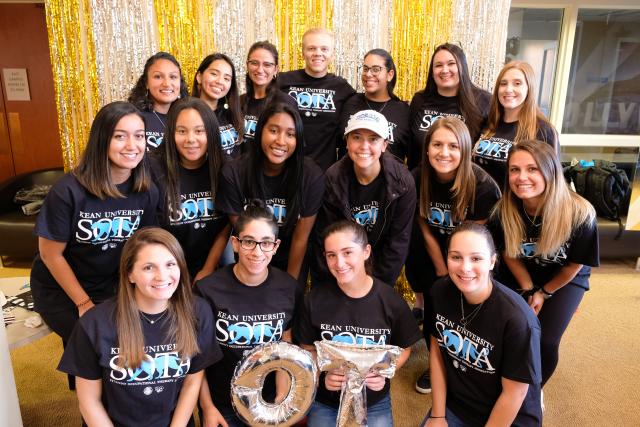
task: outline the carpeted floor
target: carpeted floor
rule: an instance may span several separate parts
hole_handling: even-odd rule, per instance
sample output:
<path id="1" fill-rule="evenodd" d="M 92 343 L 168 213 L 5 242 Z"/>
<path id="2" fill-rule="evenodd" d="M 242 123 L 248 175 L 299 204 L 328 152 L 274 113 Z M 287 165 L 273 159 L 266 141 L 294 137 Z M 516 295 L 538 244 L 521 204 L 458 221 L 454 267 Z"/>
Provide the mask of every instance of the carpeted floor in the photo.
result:
<path id="1" fill-rule="evenodd" d="M 606 264 L 597 270 L 591 281 L 592 290 L 587 293 L 563 340 L 559 367 L 545 388 L 546 411 L 544 421 L 545 427 L 614 425 L 620 427 L 640 426 L 640 410 L 638 412 L 640 367 L 638 356 L 640 352 L 640 275 L 630 263 Z M 61 353 L 60 340 L 53 334 L 32 344 L 13 351 L 12 358 L 23 418 L 25 426 L 79 426 L 80 420 L 74 394 L 66 389 L 66 378 L 54 370 Z M 400 427 L 417 427 L 431 404 L 430 395 L 420 395 L 413 390 L 413 382 L 426 364 L 425 342 L 421 342 L 415 348 L 411 358 L 392 382 L 393 409 L 396 425 Z M 0 277 L 28 275 L 28 270 L 0 268 Z"/>

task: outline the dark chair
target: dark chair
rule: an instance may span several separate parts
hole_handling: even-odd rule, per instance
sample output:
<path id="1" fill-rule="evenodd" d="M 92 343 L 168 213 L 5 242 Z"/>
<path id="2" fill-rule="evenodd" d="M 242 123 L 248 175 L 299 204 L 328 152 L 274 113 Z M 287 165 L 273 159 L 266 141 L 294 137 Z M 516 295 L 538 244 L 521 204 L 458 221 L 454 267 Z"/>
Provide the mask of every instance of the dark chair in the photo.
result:
<path id="1" fill-rule="evenodd" d="M 62 167 L 49 169 L 39 170 L 19 175 L 0 183 L 0 266 L 4 257 L 13 257 L 27 259 L 33 259 L 37 250 L 37 238 L 33 232 L 37 215 L 28 216 L 23 213 L 19 204 L 14 203 L 13 199 L 18 190 L 36 185 L 51 185 L 64 175 Z"/>

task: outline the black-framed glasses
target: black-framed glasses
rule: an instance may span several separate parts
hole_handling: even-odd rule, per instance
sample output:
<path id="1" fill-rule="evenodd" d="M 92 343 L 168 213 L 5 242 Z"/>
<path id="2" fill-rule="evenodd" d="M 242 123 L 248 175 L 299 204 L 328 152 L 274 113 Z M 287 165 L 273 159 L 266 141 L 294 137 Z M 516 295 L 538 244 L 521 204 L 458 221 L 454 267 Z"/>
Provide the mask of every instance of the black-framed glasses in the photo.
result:
<path id="1" fill-rule="evenodd" d="M 360 68 L 361 74 L 367 74 L 369 71 L 372 75 L 376 76 L 384 69 L 387 67 L 375 65 L 370 67 L 363 64 Z"/>
<path id="2" fill-rule="evenodd" d="M 241 248 L 248 250 L 254 250 L 257 245 L 264 252 L 269 252 L 273 251 L 278 241 L 271 241 L 267 240 L 258 242 L 252 239 L 241 239 L 237 237 L 233 237 L 240 243 Z"/>
<path id="3" fill-rule="evenodd" d="M 262 67 L 266 70 L 271 70 L 275 68 L 276 64 L 271 62 L 261 62 L 257 60 L 249 60 L 248 59 L 247 64 L 249 67 L 257 69 L 258 68 L 262 65 Z"/>

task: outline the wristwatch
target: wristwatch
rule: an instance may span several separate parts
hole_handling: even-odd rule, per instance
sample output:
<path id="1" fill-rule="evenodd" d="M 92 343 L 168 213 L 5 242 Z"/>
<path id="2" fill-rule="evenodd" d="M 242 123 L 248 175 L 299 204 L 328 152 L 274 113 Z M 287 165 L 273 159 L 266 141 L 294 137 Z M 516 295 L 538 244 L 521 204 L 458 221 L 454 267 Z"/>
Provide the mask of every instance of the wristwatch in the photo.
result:
<path id="1" fill-rule="evenodd" d="M 551 293 L 545 290 L 544 287 L 545 286 L 541 286 L 537 289 L 542 293 L 544 300 L 546 300 L 552 297 L 553 295 L 553 293 Z"/>

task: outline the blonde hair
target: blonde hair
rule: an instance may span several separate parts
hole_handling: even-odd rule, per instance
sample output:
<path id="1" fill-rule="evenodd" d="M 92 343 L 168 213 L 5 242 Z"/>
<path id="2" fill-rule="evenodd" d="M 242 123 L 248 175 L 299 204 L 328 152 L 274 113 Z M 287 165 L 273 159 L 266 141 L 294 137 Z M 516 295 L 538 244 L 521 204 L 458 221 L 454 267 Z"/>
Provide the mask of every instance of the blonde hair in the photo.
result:
<path id="1" fill-rule="evenodd" d="M 504 108 L 498 98 L 498 94 L 500 83 L 507 71 L 514 69 L 521 71 L 528 87 L 527 95 L 518 114 L 518 121 L 517 130 L 514 142 L 525 140 L 533 140 L 538 138 L 539 122 L 544 122 L 553 130 L 552 125 L 539 108 L 535 99 L 535 74 L 531 65 L 523 61 L 511 61 L 504 66 L 497 77 L 492 96 L 486 129 L 482 136 L 484 138 L 489 138 L 495 134 L 498 126 L 504 115 Z"/>
<path id="2" fill-rule="evenodd" d="M 193 309 L 193 301 L 188 270 L 182 249 L 176 238 L 167 231 L 157 227 L 147 227 L 139 230 L 128 240 L 124 246 L 120 262 L 119 285 L 116 309 L 116 328 L 121 357 L 118 360 L 118 367 L 139 368 L 145 355 L 143 349 L 145 344 L 139 311 L 135 298 L 135 284 L 130 283 L 128 277 L 133 268 L 140 250 L 145 246 L 154 244 L 164 246 L 174 257 L 180 270 L 180 280 L 176 290 L 168 301 L 168 308 L 167 319 L 170 323 L 165 339 L 176 343 L 176 349 L 181 358 L 188 358 L 200 351 L 197 340 L 197 324 Z"/>
<path id="3" fill-rule="evenodd" d="M 561 165 L 555 152 L 552 147 L 535 140 L 525 140 L 515 144 L 508 156 L 507 165 L 515 153 L 522 151 L 530 153 L 544 178 L 545 186 L 541 201 L 538 205 L 535 216 L 542 215 L 542 221 L 539 239 L 536 245 L 536 256 L 553 256 L 564 243 L 569 240 L 574 230 L 581 225 L 594 222 L 596 218 L 595 210 L 589 202 L 576 193 L 570 190 L 564 178 Z M 503 227 L 506 255 L 513 258 L 521 256 L 521 244 L 525 236 L 525 224 L 520 213 L 521 201 L 513 192 L 510 185 L 506 185 L 503 197 L 496 206 L 492 214 L 498 217 Z"/>
<path id="4" fill-rule="evenodd" d="M 431 184 L 436 178 L 436 173 L 431 164 L 427 155 L 433 134 L 439 129 L 446 129 L 452 132 L 457 139 L 460 149 L 460 163 L 457 169 L 453 185 L 451 189 L 453 194 L 452 221 L 457 222 L 464 220 L 468 209 L 474 205 L 476 185 L 476 178 L 471 161 L 472 141 L 467 127 L 460 119 L 453 117 L 443 117 L 434 122 L 428 130 L 423 147 L 420 189 L 420 216 L 427 219 L 429 215 L 429 209 L 431 197 Z"/>
<path id="5" fill-rule="evenodd" d="M 335 47 L 335 37 L 333 32 L 332 31 L 325 28 L 319 27 L 316 27 L 306 30 L 302 37 L 301 44 L 304 49 L 305 39 L 308 35 L 317 34 L 321 34 L 328 35 L 331 39 L 332 43 L 332 47 Z"/>

